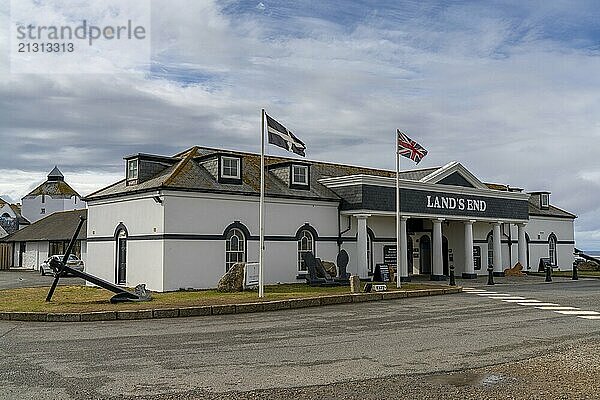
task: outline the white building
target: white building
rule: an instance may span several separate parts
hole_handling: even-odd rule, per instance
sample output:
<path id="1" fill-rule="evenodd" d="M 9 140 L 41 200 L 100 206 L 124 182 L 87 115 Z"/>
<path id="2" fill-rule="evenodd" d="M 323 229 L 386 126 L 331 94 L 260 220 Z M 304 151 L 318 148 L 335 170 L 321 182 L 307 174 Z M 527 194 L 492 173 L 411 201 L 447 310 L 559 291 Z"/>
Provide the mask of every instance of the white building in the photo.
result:
<path id="1" fill-rule="evenodd" d="M 258 208 L 260 177 L 260 157 L 255 154 L 199 147 L 195 147 L 173 157 L 139 154 L 126 157 L 126 178 L 87 197 L 88 207 L 88 272 L 119 284 L 132 286 L 142 282 L 155 291 L 214 287 L 227 268 L 237 261 L 256 261 L 258 254 Z M 399 268 L 404 281 L 417 274 L 429 275 L 434 280 L 445 279 L 450 264 L 454 265 L 457 274 L 469 279 L 486 273 L 487 266 L 492 265 L 497 276 L 519 261 L 526 269 L 537 270 L 540 257 L 547 257 L 561 269 L 570 269 L 573 261 L 574 237 L 574 215 L 549 204 L 549 192 L 526 193 L 505 185 L 484 184 L 459 163 L 453 162 L 441 167 L 401 172 L 401 235 L 406 237 L 406 247 L 400 247 L 407 260 Z M 367 279 L 377 263 L 396 264 L 395 172 L 280 157 L 266 157 L 266 222 L 265 279 L 267 283 L 301 281 L 306 270 L 301 261 L 302 252 L 311 251 L 324 260 L 334 260 L 342 248 L 350 254 L 349 271 Z"/>
<path id="2" fill-rule="evenodd" d="M 55 212 L 82 209 L 86 209 L 86 203 L 82 201 L 81 197 L 70 185 L 65 182 L 64 177 L 60 170 L 55 166 L 48 176 L 46 181 L 37 187 L 22 199 L 22 213 L 25 218 L 32 223 L 37 221 L 42 218 Z"/>
<path id="3" fill-rule="evenodd" d="M 16 232 L 4 239 L 5 242 L 12 244 L 13 254 L 11 266 L 35 270 L 39 270 L 41 263 L 50 256 L 64 254 L 81 218 L 87 218 L 87 209 L 52 213 L 44 218 Z M 77 238 L 73 253 L 85 263 L 87 258 L 86 237 L 86 224 L 84 224 Z"/>

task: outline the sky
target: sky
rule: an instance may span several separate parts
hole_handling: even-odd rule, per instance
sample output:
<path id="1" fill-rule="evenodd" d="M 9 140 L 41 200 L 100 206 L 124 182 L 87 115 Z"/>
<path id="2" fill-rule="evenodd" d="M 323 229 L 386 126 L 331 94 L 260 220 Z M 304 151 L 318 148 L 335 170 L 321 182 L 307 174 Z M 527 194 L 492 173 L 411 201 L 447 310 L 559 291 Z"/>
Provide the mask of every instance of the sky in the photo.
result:
<path id="1" fill-rule="evenodd" d="M 394 133 L 398 127 L 430 151 L 419 167 L 439 166 L 456 159 L 484 182 L 506 183 L 529 191 L 549 190 L 552 204 L 579 215 L 575 225 L 577 246 L 584 249 L 600 249 L 600 11 L 597 1 L 335 1 L 268 1 L 152 0 L 151 5 L 149 63 L 134 70 L 114 68 L 107 73 L 20 74 L 9 69 L 9 29 L 0 29 L 0 196 L 17 200 L 45 179 L 55 163 L 83 196 L 123 177 L 125 155 L 141 152 L 172 155 L 196 144 L 259 152 L 260 112 L 262 106 L 306 143 L 309 159 L 394 169 Z M 0 0 L 0 27 L 9 26 L 10 0 Z M 277 148 L 268 148 L 269 153 L 283 155 Z M 61 13 L 60 5 L 66 2 L 56 0 L 56 12 Z M 402 167 L 413 167 L 408 160 Z"/>

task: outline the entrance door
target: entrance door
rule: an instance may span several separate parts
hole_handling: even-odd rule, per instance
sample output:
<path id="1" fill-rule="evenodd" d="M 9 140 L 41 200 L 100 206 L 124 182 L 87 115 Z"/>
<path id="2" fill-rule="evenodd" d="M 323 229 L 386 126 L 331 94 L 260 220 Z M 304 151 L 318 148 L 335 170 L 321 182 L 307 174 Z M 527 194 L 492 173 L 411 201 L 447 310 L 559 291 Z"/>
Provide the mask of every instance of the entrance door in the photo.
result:
<path id="1" fill-rule="evenodd" d="M 23 260 L 24 254 L 26 251 L 26 243 L 24 242 L 20 242 L 19 255 L 19 260 L 18 267 L 23 267 Z"/>
<path id="2" fill-rule="evenodd" d="M 117 284 L 122 285 L 126 285 L 126 270 L 127 248 L 127 239 L 125 231 L 121 231 L 118 238 L 117 261 Z"/>
<path id="3" fill-rule="evenodd" d="M 444 236 L 443 235 L 442 241 L 442 245 L 443 265 L 443 273 L 445 276 L 449 276 L 449 264 L 448 247 L 449 249 L 448 243 L 448 239 Z"/>
<path id="4" fill-rule="evenodd" d="M 420 254 L 420 274 L 431 274 L 431 241 L 429 237 L 425 235 L 420 238 L 419 242 Z"/>

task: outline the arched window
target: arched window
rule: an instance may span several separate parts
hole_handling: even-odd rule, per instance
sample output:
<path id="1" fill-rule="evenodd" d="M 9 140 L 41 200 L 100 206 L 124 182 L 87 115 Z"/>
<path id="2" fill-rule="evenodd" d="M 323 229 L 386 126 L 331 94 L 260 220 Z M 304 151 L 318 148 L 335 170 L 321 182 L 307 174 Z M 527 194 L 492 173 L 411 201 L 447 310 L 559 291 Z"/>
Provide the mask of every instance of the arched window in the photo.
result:
<path id="1" fill-rule="evenodd" d="M 493 239 L 493 234 L 490 232 L 487 237 L 487 250 L 488 258 L 487 256 L 488 262 L 487 266 L 492 266 L 493 264 L 494 258 Z"/>
<path id="2" fill-rule="evenodd" d="M 374 273 L 373 268 L 373 240 L 375 237 L 375 233 L 371 230 L 372 229 L 367 227 L 367 260 L 369 272 L 370 274 Z"/>
<path id="3" fill-rule="evenodd" d="M 305 253 L 312 252 L 316 256 L 314 249 L 314 237 L 311 231 L 307 229 L 304 229 L 299 232 L 297 243 L 297 247 L 298 251 L 297 253 L 298 259 L 297 261 L 298 271 L 303 273 L 307 272 L 307 268 L 304 262 L 303 255 Z"/>
<path id="4" fill-rule="evenodd" d="M 2 218 L 11 218 L 9 214 L 7 213 L 3 213 L 2 216 Z"/>
<path id="5" fill-rule="evenodd" d="M 240 229 L 236 228 L 231 228 L 228 232 L 226 236 L 226 263 L 225 268 L 227 272 L 235 263 L 241 262 L 245 262 L 246 254 L 246 238 L 244 234 Z"/>
<path id="6" fill-rule="evenodd" d="M 548 246 L 549 244 L 548 251 L 549 251 L 548 256 L 550 260 L 551 265 L 557 265 L 557 239 L 556 237 L 553 233 L 549 235 L 548 242 Z"/>

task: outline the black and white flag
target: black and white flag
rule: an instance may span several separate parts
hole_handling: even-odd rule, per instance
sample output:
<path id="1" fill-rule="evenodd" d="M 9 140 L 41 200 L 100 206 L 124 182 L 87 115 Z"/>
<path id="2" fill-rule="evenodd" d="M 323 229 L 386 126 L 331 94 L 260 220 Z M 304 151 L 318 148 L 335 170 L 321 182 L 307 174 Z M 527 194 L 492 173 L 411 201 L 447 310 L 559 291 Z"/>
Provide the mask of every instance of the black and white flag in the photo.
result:
<path id="1" fill-rule="evenodd" d="M 305 156 L 306 145 L 300 140 L 290 131 L 281 124 L 269 116 L 265 112 L 265 116 L 267 121 L 268 143 L 275 145 L 302 156 Z"/>

